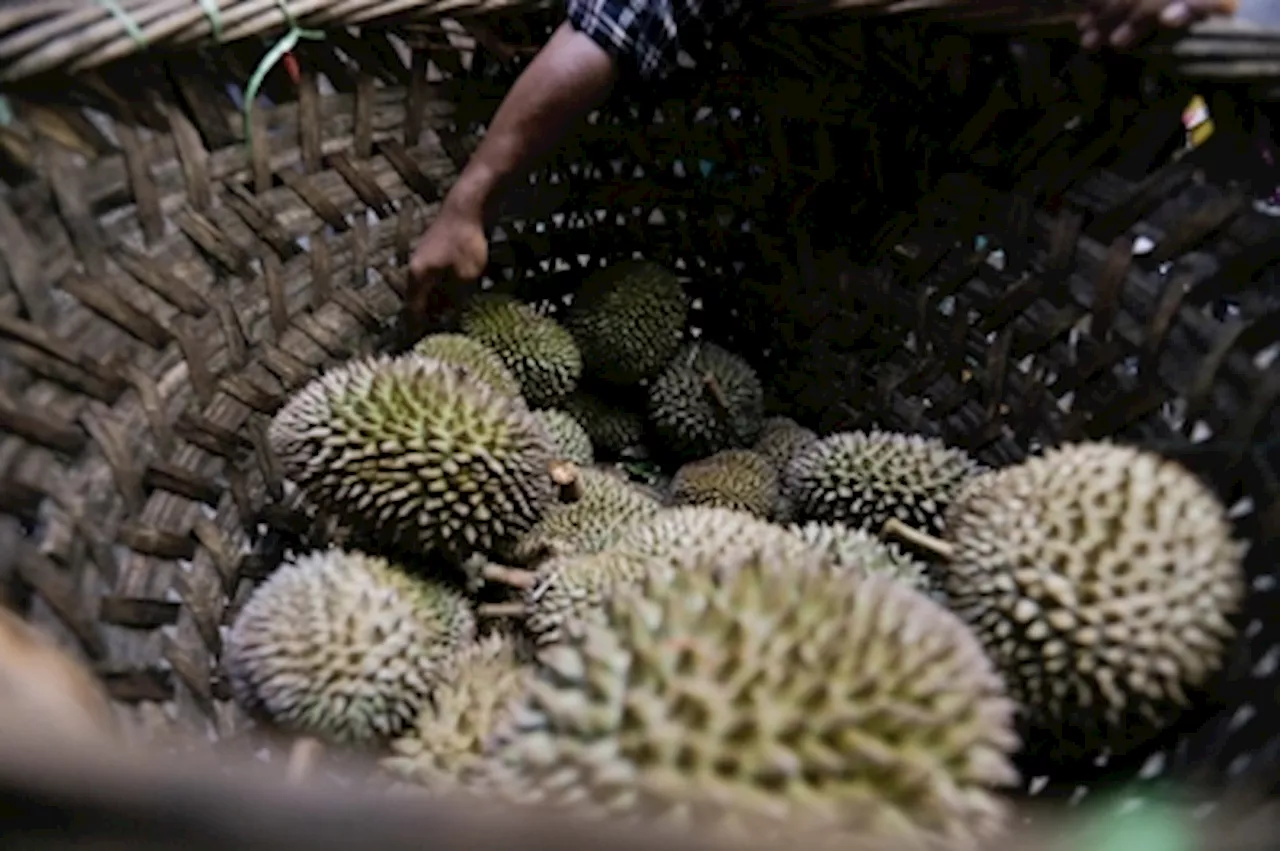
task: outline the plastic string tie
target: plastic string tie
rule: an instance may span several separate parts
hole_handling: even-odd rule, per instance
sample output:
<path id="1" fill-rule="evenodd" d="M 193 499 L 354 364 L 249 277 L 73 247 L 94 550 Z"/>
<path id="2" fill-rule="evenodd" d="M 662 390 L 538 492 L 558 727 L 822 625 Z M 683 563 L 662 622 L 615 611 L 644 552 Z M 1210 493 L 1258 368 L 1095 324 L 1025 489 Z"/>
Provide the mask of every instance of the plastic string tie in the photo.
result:
<path id="1" fill-rule="evenodd" d="M 276 5 L 282 12 L 290 28 L 262 59 L 248 82 L 243 101 L 244 123 L 244 133 L 247 144 L 252 145 L 252 130 L 251 123 L 252 107 L 261 86 L 267 75 L 282 58 L 296 47 L 299 41 L 304 39 L 317 41 L 325 39 L 325 33 L 317 30 L 308 30 L 300 27 L 283 0 L 276 0 Z"/>
<path id="2" fill-rule="evenodd" d="M 216 41 L 221 42 L 222 38 L 222 23 L 220 15 L 220 9 L 218 0 L 196 0 L 204 12 L 210 23 L 213 36 Z"/>
<path id="3" fill-rule="evenodd" d="M 126 32 L 140 49 L 145 49 L 149 47 L 149 43 L 142 29 L 124 8 L 119 4 L 118 0 L 98 0 L 101 6 L 107 10 L 124 28 Z"/>

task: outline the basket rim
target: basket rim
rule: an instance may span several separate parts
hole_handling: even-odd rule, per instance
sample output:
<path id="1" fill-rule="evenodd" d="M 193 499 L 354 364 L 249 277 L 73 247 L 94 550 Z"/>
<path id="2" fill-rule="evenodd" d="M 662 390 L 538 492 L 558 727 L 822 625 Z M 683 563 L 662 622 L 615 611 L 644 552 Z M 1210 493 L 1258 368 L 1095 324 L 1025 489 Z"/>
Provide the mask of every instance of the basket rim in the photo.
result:
<path id="1" fill-rule="evenodd" d="M 550 0 L 211 0 L 189 0 L 189 6 L 176 7 L 171 0 L 136 0 L 125 7 L 95 0 L 50 4 L 41 0 L 22 0 L 0 11 L 0 87 L 51 74 L 86 74 L 118 61 L 157 50 L 191 52 L 257 38 L 279 44 L 305 30 L 320 36 L 351 27 L 393 29 L 408 37 L 438 31 L 448 21 L 461 22 L 538 12 L 558 5 Z M 855 20 L 917 19 L 950 24 L 967 31 L 1017 31 L 1035 36 L 1070 27 L 1087 4 L 1082 0 L 1051 0 L 1027 9 L 1010 9 L 1008 4 L 978 0 L 766 0 L 752 15 L 763 24 L 821 18 Z M 1237 16 L 1212 18 L 1170 38 L 1137 47 L 1137 54 L 1154 57 L 1169 53 L 1184 58 L 1238 59 L 1239 68 L 1202 72 L 1201 77 L 1278 82 L 1280 63 L 1264 61 L 1280 50 L 1280 26 L 1266 25 Z"/>

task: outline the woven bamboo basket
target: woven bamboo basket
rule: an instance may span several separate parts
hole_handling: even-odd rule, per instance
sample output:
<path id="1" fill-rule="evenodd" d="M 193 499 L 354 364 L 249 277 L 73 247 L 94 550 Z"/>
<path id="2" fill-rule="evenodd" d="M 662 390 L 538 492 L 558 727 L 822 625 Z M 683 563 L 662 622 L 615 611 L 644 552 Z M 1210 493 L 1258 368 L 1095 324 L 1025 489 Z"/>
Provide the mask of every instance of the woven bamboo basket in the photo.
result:
<path id="1" fill-rule="evenodd" d="M 876 425 L 941 437 L 999 465 L 1059 441 L 1110 436 L 1173 456 L 1212 482 L 1250 546 L 1252 588 L 1231 658 L 1192 714 L 1139 754 L 1059 767 L 1028 751 L 1023 761 L 1027 798 L 1074 803 L 1115 784 L 1178 782 L 1212 797 L 1246 787 L 1269 797 L 1280 761 L 1280 730 L 1269 707 L 1279 685 L 1276 566 L 1280 561 L 1280 222 L 1255 201 L 1280 182 L 1262 147 L 1280 112 L 1280 30 L 1242 20 L 1214 21 L 1122 56 L 1079 53 L 1068 3 L 930 2 L 763 2 L 738 35 L 661 88 L 622 90 L 505 205 L 484 284 L 557 308 L 587 270 L 638 253 L 677 268 L 694 294 L 699 333 L 745 355 L 766 381 L 772 410 L 830 430 Z M 24 0 L 0 9 L 0 570 L 3 599 L 95 673 L 129 735 L 149 755 L 258 747 L 220 668 L 221 629 L 304 528 L 265 442 L 265 424 L 293 390 L 343 358 L 403 344 L 399 318 L 408 256 L 511 82 L 561 18 L 559 4 L 510 0 L 191 0 Z M 1206 143 L 1188 150 L 1181 113 L 1195 95 L 1207 102 L 1214 130 Z M 237 846 L 275 847 L 270 830 Z M 72 759 L 60 775 L 86 786 Z M 391 827 L 383 847 L 405 844 Z"/>

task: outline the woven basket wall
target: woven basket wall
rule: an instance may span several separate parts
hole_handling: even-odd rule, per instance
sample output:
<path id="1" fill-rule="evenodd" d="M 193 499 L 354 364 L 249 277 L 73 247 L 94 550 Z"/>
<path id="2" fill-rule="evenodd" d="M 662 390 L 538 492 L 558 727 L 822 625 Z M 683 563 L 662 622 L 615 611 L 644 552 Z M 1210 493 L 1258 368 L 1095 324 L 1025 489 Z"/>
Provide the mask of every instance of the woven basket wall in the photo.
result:
<path id="1" fill-rule="evenodd" d="M 1054 3 L 1026 36 L 1021 15 L 960 9 L 917 15 L 874 4 L 778 4 L 764 7 L 744 35 L 665 87 L 621 92 L 506 206 L 485 283 L 557 306 L 588 269 L 639 253 L 679 268 L 697 297 L 699 331 L 747 357 L 769 383 L 772 408 L 827 430 L 875 425 L 941 436 L 992 463 L 1008 463 L 1054 441 L 1109 436 L 1156 448 L 1205 474 L 1228 504 L 1251 548 L 1252 595 L 1229 666 L 1185 723 L 1122 764 L 1101 759 L 1051 771 L 1028 753 L 1028 792 L 1074 800 L 1105 783 L 1173 776 L 1218 784 L 1275 780 L 1280 724 L 1263 706 L 1279 685 L 1276 568 L 1280 551 L 1280 280 L 1280 221 L 1254 209 L 1257 143 L 1280 93 L 1279 34 L 1223 24 L 1122 58 L 1081 56 Z M 219 670 L 221 628 L 303 528 L 264 443 L 265 423 L 292 390 L 342 358 L 395 344 L 407 256 L 515 75 L 560 18 L 546 3 L 429 3 L 412 18 L 397 4 L 365 4 L 348 18 L 325 7 L 298 19 L 325 32 L 267 74 L 245 135 L 243 87 L 283 29 L 278 10 L 225 19 L 219 46 L 197 4 L 173 18 L 138 15 L 148 50 L 100 5 L 18 3 L 0 12 L 0 76 L 11 115 L 0 136 L 0 575 L 8 601 L 91 664 L 140 738 L 234 741 L 245 727 Z M 1208 99 L 1216 129 L 1208 144 L 1183 157 L 1181 111 L 1196 92 Z"/>

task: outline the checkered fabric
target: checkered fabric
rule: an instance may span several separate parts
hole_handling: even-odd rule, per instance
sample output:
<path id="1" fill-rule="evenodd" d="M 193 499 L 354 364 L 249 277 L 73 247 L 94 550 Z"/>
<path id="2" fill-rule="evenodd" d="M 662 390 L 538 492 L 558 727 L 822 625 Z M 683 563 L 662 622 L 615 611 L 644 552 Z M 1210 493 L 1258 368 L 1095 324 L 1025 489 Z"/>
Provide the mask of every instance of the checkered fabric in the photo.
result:
<path id="1" fill-rule="evenodd" d="M 645 80 L 664 79 L 676 66 L 679 53 L 683 51 L 695 58 L 704 41 L 716 35 L 722 24 L 732 21 L 742 13 L 742 0 L 596 0 L 567 0 L 568 19 L 573 27 L 589 37 L 618 61 L 622 74 Z"/>

